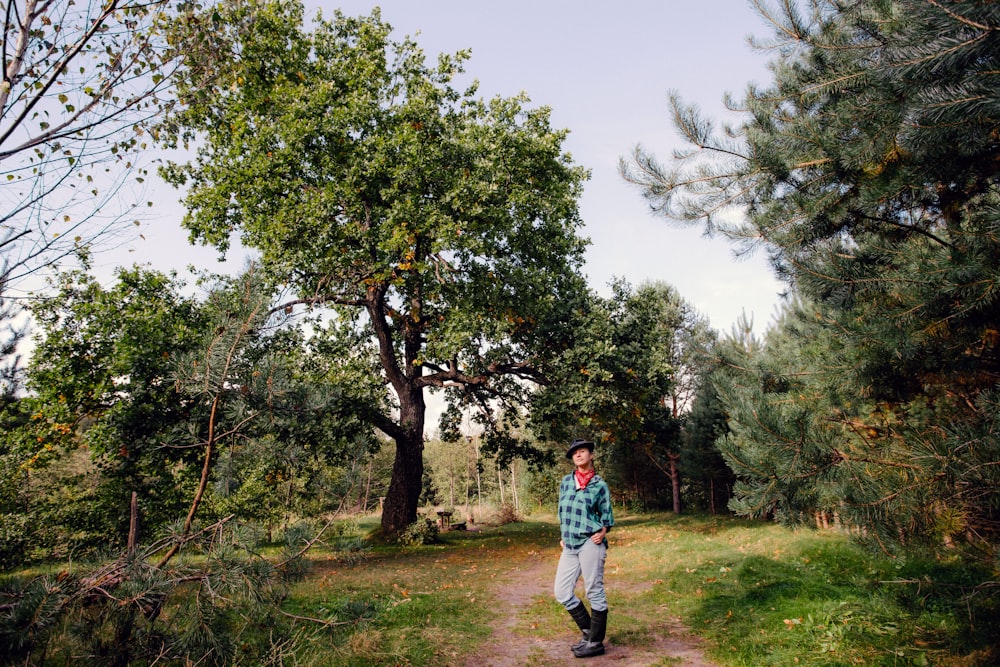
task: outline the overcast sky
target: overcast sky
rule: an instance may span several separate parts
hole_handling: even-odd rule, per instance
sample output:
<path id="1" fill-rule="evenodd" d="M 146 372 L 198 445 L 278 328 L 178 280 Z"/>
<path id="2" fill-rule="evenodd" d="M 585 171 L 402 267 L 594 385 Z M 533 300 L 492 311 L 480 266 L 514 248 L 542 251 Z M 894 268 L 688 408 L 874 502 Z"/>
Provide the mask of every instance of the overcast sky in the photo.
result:
<path id="1" fill-rule="evenodd" d="M 397 36 L 413 35 L 430 59 L 465 48 L 472 50 L 466 75 L 479 80 L 482 97 L 527 93 L 533 106 L 551 106 L 553 126 L 571 130 L 566 145 L 577 163 L 593 170 L 580 205 L 585 235 L 591 239 L 585 270 L 592 286 L 604 295 L 612 278 L 621 277 L 636 285 L 647 280 L 661 280 L 675 286 L 717 329 L 727 334 L 742 312 L 752 315 L 759 334 L 774 314 L 781 286 L 772 276 L 763 255 L 737 260 L 726 240 L 703 238 L 698 229 L 683 229 L 652 216 L 637 189 L 623 182 L 617 171 L 618 160 L 640 143 L 665 161 L 680 142 L 668 118 L 667 93 L 673 89 L 717 119 L 725 119 L 722 98 L 727 91 L 740 100 L 749 82 L 768 83 L 767 55 L 752 50 L 747 43 L 748 34 L 769 35 L 767 28 L 746 0 L 624 0 L 614 3 L 603 1 L 508 0 L 501 3 L 482 0 L 349 0 L 342 2 L 308 0 L 308 16 L 319 10 L 329 17 L 337 6 L 349 15 L 369 14 L 377 5 Z M 143 224 L 143 237 L 113 258 L 102 258 L 102 264 L 149 263 L 160 269 L 182 269 L 188 264 L 218 269 L 214 250 L 189 247 L 180 225 L 179 193 L 153 182 L 151 196 L 157 202 L 152 219 Z"/>

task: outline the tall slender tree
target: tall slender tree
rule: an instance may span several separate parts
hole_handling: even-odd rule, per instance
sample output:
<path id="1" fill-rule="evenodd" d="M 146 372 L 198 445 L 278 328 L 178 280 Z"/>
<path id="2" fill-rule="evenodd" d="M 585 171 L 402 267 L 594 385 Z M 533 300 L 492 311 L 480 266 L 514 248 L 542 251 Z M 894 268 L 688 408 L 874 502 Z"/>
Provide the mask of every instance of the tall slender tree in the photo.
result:
<path id="1" fill-rule="evenodd" d="M 682 429 L 680 458 L 684 465 L 684 476 L 687 481 L 684 505 L 715 514 L 727 509 L 735 478 L 733 472 L 727 465 L 716 445 L 717 440 L 727 432 L 727 417 L 724 404 L 711 380 L 712 367 L 706 367 L 702 373 L 702 378 L 688 417 L 685 421 Z"/>
<path id="2" fill-rule="evenodd" d="M 4 0 L 0 50 L 4 55 L 0 84 L 0 271 L 1 285 L 10 290 L 30 275 L 75 253 L 119 244 L 135 218 L 128 216 L 139 195 L 124 187 L 132 177 L 141 183 L 145 174 L 138 152 L 148 143 L 149 122 L 158 117 L 167 102 L 173 64 L 164 36 L 156 27 L 171 8 L 166 0 L 125 0 L 62 2 L 47 0 Z"/>
<path id="3" fill-rule="evenodd" d="M 615 349 L 622 357 L 618 375 L 621 392 L 639 399 L 631 401 L 633 414 L 638 414 L 641 432 L 638 437 L 626 438 L 620 443 L 627 449 L 618 453 L 626 469 L 656 471 L 653 478 L 646 477 L 646 489 L 660 489 L 662 482 L 654 476 L 666 476 L 670 482 L 670 505 L 675 513 L 681 513 L 682 460 L 681 433 L 683 424 L 702 375 L 700 371 L 707 363 L 715 334 L 706 320 L 670 285 L 655 282 L 641 284 L 635 290 L 624 284 L 617 285 L 615 299 Z M 630 421 L 626 416 L 622 423 L 626 424 Z"/>
<path id="4" fill-rule="evenodd" d="M 167 180 L 187 188 L 185 223 L 194 239 L 227 250 L 232 235 L 260 253 L 262 264 L 277 283 L 291 285 L 299 296 L 287 306 L 324 307 L 345 331 L 364 332 L 353 355 L 370 351 L 368 372 L 353 381 L 381 384 L 382 407 L 370 422 L 396 442 L 396 458 L 381 523 L 385 533 L 397 533 L 415 520 L 421 486 L 427 391 L 457 385 L 476 393 L 512 400 L 525 393 L 525 382 L 544 382 L 546 350 L 559 345 L 567 318 L 585 284 L 579 273 L 585 241 L 578 236 L 577 198 L 587 174 L 561 150 L 566 133 L 550 128 L 548 108 L 529 109 L 523 96 L 486 102 L 476 96 L 475 85 L 462 93 L 451 86 L 468 55 L 442 56 L 431 66 L 413 40 L 394 41 L 377 11 L 367 18 L 319 19 L 311 32 L 304 29 L 301 5 L 293 2 L 232 2 L 184 18 L 176 27 L 177 45 L 187 55 L 180 90 L 183 105 L 166 126 L 176 141 L 199 137 L 196 159 L 163 170 Z"/>

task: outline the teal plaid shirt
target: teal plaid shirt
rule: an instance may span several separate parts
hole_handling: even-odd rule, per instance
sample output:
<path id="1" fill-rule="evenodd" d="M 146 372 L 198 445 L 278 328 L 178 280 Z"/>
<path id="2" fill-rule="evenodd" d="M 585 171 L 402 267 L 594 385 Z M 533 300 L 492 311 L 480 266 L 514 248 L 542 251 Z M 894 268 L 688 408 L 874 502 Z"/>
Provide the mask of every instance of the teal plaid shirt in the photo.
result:
<path id="1" fill-rule="evenodd" d="M 562 540 L 566 546 L 575 549 L 581 547 L 589 537 L 604 527 L 610 528 L 614 525 L 609 488 L 607 484 L 599 475 L 595 475 L 584 489 L 577 489 L 574 474 L 570 473 L 561 481 L 558 509 Z"/>

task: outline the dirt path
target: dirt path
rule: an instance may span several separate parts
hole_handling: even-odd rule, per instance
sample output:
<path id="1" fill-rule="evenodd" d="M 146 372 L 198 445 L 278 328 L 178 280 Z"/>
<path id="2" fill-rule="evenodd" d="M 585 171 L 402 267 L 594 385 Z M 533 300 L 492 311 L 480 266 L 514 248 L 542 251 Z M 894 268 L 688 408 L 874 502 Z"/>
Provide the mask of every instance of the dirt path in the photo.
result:
<path id="1" fill-rule="evenodd" d="M 529 620 L 525 618 L 525 611 L 538 596 L 551 596 L 551 579 L 554 573 L 554 562 L 538 557 L 515 565 L 502 577 L 498 577 L 496 608 L 497 627 L 480 652 L 465 663 L 465 667 L 550 667 L 573 664 L 589 667 L 650 667 L 661 665 L 692 667 L 716 667 L 702 655 L 701 640 L 687 631 L 676 617 L 664 617 L 652 630 L 653 640 L 636 647 L 615 644 L 614 609 L 610 609 L 608 637 L 605 641 L 606 651 L 605 655 L 584 659 L 576 659 L 568 646 L 580 638 L 570 618 L 566 615 L 566 633 L 554 638 L 546 638 L 543 634 L 532 634 Z M 609 590 L 615 584 L 609 581 Z"/>

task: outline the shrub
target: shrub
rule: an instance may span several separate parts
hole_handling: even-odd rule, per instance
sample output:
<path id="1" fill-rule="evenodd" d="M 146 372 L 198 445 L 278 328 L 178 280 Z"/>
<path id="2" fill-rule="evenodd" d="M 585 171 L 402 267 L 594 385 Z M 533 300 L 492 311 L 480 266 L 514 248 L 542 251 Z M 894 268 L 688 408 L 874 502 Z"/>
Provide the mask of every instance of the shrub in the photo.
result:
<path id="1" fill-rule="evenodd" d="M 499 507 L 496 513 L 495 518 L 497 525 L 504 525 L 512 523 L 520 522 L 521 518 L 516 508 L 511 503 L 505 503 Z"/>
<path id="2" fill-rule="evenodd" d="M 437 541 L 438 531 L 437 525 L 434 521 L 419 516 L 416 521 L 408 526 L 399 536 L 398 540 L 401 545 L 406 546 L 414 546 L 431 544 Z"/>

